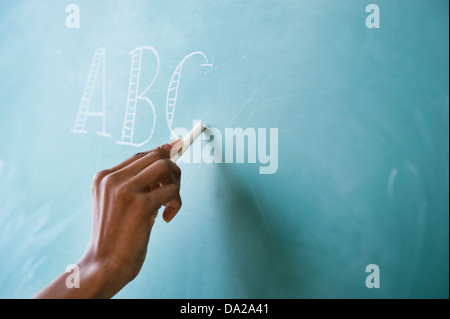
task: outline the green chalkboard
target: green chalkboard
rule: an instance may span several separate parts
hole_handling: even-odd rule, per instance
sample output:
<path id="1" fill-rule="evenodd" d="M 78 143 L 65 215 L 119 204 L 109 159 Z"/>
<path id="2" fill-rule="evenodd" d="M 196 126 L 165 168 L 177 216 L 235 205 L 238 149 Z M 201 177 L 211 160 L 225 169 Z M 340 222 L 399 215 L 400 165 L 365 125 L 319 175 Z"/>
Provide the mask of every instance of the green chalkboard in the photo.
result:
<path id="1" fill-rule="evenodd" d="M 94 173 L 113 166 L 136 153 L 151 149 L 189 131 L 198 120 L 212 127 L 178 162 L 183 173 L 181 191 L 183 206 L 178 216 L 168 225 L 158 216 L 151 236 L 147 258 L 138 277 L 117 294 L 115 298 L 449 298 L 449 8 L 447 0 L 235 1 L 86 1 L 14 1 L 0 0 L 0 298 L 29 298 L 82 257 L 88 242 L 91 228 L 91 184 Z"/>

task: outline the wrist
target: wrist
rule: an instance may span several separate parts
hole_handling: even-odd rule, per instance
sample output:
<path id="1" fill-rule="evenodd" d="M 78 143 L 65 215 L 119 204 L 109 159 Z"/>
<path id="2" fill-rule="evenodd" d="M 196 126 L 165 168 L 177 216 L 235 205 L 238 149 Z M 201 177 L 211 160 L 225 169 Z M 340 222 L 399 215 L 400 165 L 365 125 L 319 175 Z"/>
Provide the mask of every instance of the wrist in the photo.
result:
<path id="1" fill-rule="evenodd" d="M 87 253 L 77 264 L 79 268 L 81 280 L 80 289 L 83 284 L 84 286 L 86 294 L 86 298 L 110 298 L 123 288 L 128 282 L 120 277 L 116 268 L 109 263 L 96 260 Z"/>
<path id="2" fill-rule="evenodd" d="M 76 265 L 76 267 L 70 275 L 66 272 L 61 274 L 47 286 L 36 294 L 33 298 L 57 299 L 80 299 L 103 298 L 109 298 L 115 295 L 127 282 L 121 281 L 112 273 L 108 267 L 104 267 L 101 263 L 95 261 L 86 254 Z M 70 284 L 72 280 L 73 285 Z"/>
<path id="3" fill-rule="evenodd" d="M 104 296 L 104 292 L 107 287 L 108 283 L 105 277 L 104 271 L 100 265 L 96 263 L 92 260 L 88 258 L 83 257 L 77 264 L 79 268 L 80 284 L 79 290 L 83 290 L 84 294 L 87 299 L 94 298 L 109 298 L 106 296 Z"/>

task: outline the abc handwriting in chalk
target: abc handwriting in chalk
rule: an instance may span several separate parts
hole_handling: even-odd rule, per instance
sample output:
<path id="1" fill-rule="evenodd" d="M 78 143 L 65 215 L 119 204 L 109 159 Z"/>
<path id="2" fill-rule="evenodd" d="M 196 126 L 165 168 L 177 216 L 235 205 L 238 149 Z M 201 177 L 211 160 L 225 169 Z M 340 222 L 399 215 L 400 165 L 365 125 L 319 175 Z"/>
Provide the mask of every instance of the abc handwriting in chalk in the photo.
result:
<path id="1" fill-rule="evenodd" d="M 139 147 L 150 141 L 154 131 L 156 118 L 155 113 L 155 107 L 152 101 L 145 95 L 154 83 L 158 75 L 160 63 L 158 52 L 151 46 L 142 46 L 134 48 L 130 53 L 131 59 L 129 85 L 124 120 L 121 138 L 117 143 Z M 89 117 L 100 117 L 102 120 L 102 129 L 96 133 L 106 137 L 112 137 L 106 132 L 105 125 L 106 114 L 105 105 L 106 96 L 105 88 L 106 84 L 105 71 L 105 48 L 98 48 L 95 52 L 91 64 L 76 118 L 72 131 L 72 133 L 87 133 L 86 128 L 86 124 Z M 168 86 L 166 100 L 166 121 L 172 137 L 177 137 L 172 127 L 183 65 L 190 57 L 197 55 L 201 56 L 205 62 L 199 65 L 203 67 L 208 67 L 212 66 L 203 52 L 199 51 L 195 51 L 188 54 L 181 60 L 173 72 Z M 135 141 L 133 137 L 135 125 L 137 102 L 142 101 L 146 102 L 153 112 L 153 126 L 150 134 L 144 141 Z M 156 57 L 157 63 L 156 71 L 151 82 L 142 91 L 140 80 L 143 51 L 150 51 Z M 365 25 L 369 29 L 376 29 L 380 28 L 380 8 L 375 4 L 370 4 L 365 7 L 365 12 L 370 14 L 366 17 Z M 69 28 L 80 28 L 80 12 L 79 7 L 75 4 L 71 4 L 66 7 L 66 12 L 71 14 L 66 19 L 66 26 Z M 100 74 L 102 85 L 102 110 L 94 112 L 90 111 L 90 106 L 93 93 Z"/>
<path id="2" fill-rule="evenodd" d="M 138 147 L 143 145 L 150 141 L 154 131 L 156 118 L 155 113 L 155 107 L 152 101 L 145 95 L 153 85 L 158 75 L 159 71 L 160 61 L 158 53 L 153 46 L 140 46 L 133 49 L 130 53 L 131 57 L 131 61 L 129 83 L 124 120 L 121 138 L 116 143 Z M 106 131 L 105 125 L 106 119 L 106 107 L 105 103 L 106 99 L 106 73 L 105 66 L 106 52 L 105 48 L 98 48 L 95 52 L 90 67 L 75 122 L 71 132 L 81 134 L 87 134 L 86 126 L 87 122 L 90 117 L 100 117 L 102 121 L 102 128 L 96 133 L 102 136 L 111 137 Z M 172 126 L 178 94 L 178 90 L 182 74 L 183 64 L 190 58 L 194 56 L 201 56 L 204 63 L 199 64 L 202 67 L 208 67 L 212 66 L 203 52 L 199 51 L 194 51 L 185 56 L 179 63 L 172 74 L 167 90 L 166 101 L 166 121 L 172 136 L 176 138 L 175 132 L 173 131 Z M 137 103 L 139 101 L 144 101 L 151 109 L 153 113 L 153 123 L 150 135 L 144 141 L 135 141 L 133 137 L 135 124 Z M 155 73 L 152 80 L 142 90 L 141 75 L 142 58 L 144 51 L 150 51 L 156 58 L 157 64 Z M 102 101 L 102 106 L 101 111 L 92 112 L 90 109 L 93 93 L 99 79 L 101 79 Z"/>
<path id="3" fill-rule="evenodd" d="M 151 140 L 155 127 L 156 116 L 155 107 L 150 98 L 145 96 L 158 77 L 160 62 L 158 53 L 153 46 L 140 46 L 135 48 L 130 52 L 131 58 L 130 74 L 126 106 L 121 138 L 115 143 L 137 147 L 143 146 Z M 202 161 L 208 163 L 234 163 L 234 140 L 236 140 L 236 163 L 244 163 L 244 149 L 245 145 L 244 138 L 247 137 L 248 157 L 248 163 L 257 163 L 257 157 L 259 163 L 268 165 L 259 167 L 259 174 L 275 174 L 278 169 L 278 128 L 269 128 L 269 140 L 266 139 L 266 128 L 258 128 L 257 132 L 252 128 L 243 129 L 239 128 L 225 128 L 225 157 L 222 156 L 222 135 L 220 131 L 214 128 L 209 128 L 214 137 L 205 147 L 203 151 L 196 149 L 194 142 L 192 155 L 194 164 Z M 91 117 L 101 117 L 101 130 L 97 131 L 99 135 L 111 138 L 111 134 L 107 133 L 105 126 L 106 118 L 106 93 L 105 48 L 98 48 L 94 53 L 73 128 L 71 132 L 77 134 L 87 134 L 86 124 Z M 186 55 L 175 68 L 168 84 L 166 99 L 166 122 L 172 137 L 186 136 L 188 132 L 183 128 L 172 128 L 181 77 L 184 63 L 193 56 L 202 57 L 200 67 L 212 67 L 205 54 L 200 51 L 195 51 Z M 153 113 L 153 122 L 151 132 L 145 140 L 135 141 L 134 136 L 137 102 L 142 101 L 146 103 Z M 157 62 L 153 77 L 148 84 L 141 85 L 141 71 L 143 51 L 151 52 L 156 58 Z M 96 83 L 101 81 L 101 111 L 91 111 L 91 105 L 92 97 L 96 87 Z M 184 156 L 180 160 L 190 163 L 190 152 Z M 194 120 L 193 126 L 197 124 Z M 270 143 L 270 148 L 266 145 Z"/>

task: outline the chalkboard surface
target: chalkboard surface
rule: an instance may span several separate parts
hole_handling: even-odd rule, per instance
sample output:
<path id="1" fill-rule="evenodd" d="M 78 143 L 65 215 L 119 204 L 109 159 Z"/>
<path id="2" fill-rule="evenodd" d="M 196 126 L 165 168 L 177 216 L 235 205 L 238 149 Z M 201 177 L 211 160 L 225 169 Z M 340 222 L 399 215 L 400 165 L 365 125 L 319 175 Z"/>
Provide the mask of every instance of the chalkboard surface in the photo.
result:
<path id="1" fill-rule="evenodd" d="M 211 132 L 198 141 L 179 164 L 183 172 L 181 194 L 184 204 L 178 216 L 166 225 L 159 215 L 152 232 L 146 260 L 138 277 L 115 296 L 121 298 L 449 298 L 449 4 L 446 0 L 376 1 L 96 1 L 0 1 L 0 298 L 30 298 L 83 255 L 91 232 L 91 184 L 94 173 L 113 166 L 135 153 L 154 148 L 191 129 L 197 120 L 211 125 Z"/>

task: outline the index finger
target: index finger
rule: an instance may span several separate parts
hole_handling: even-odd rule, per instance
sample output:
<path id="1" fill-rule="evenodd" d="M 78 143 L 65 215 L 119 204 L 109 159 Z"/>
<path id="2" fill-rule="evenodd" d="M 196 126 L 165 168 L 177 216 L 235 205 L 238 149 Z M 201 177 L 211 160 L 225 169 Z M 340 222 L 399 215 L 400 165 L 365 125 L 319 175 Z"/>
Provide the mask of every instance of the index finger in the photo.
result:
<path id="1" fill-rule="evenodd" d="M 175 151 L 171 148 L 178 149 L 178 143 L 183 140 L 179 139 L 174 141 L 164 144 L 150 151 L 143 153 L 142 152 L 143 156 L 138 156 L 137 159 L 133 160 L 132 161 L 133 157 L 125 162 L 123 162 L 127 164 L 121 166 L 117 173 L 122 174 L 129 176 L 134 176 L 138 174 L 147 167 L 161 158 L 165 158 L 169 159 L 171 151 Z"/>

